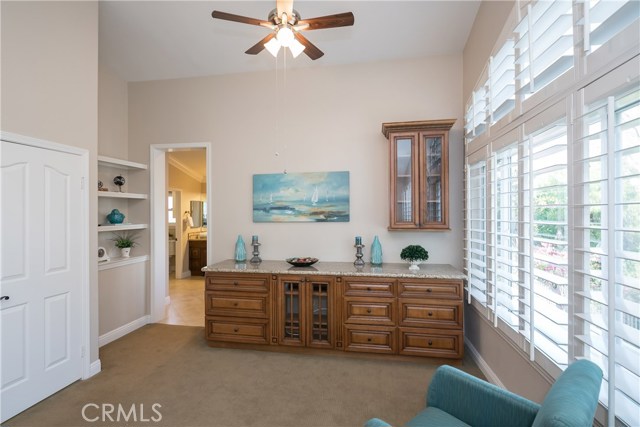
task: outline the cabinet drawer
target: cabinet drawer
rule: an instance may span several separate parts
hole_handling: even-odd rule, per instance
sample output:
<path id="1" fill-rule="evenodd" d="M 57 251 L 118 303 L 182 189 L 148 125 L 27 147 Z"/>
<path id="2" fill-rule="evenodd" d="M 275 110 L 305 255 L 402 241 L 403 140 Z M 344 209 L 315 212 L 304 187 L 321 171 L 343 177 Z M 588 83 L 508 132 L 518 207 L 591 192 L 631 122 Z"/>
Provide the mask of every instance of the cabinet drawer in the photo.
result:
<path id="1" fill-rule="evenodd" d="M 400 336 L 399 341 L 399 353 L 403 355 L 410 355 L 449 358 L 462 358 L 464 350 L 463 347 L 463 331 L 453 331 L 412 328 L 399 328 L 399 332 Z"/>
<path id="2" fill-rule="evenodd" d="M 219 341 L 239 342 L 257 344 L 268 344 L 267 336 L 268 324 L 267 320 L 235 319 L 228 319 L 222 318 L 206 317 L 206 338 L 210 340 Z"/>
<path id="3" fill-rule="evenodd" d="M 344 295 L 355 296 L 367 296 L 390 297 L 395 297 L 395 283 L 393 280 L 368 278 L 344 278 Z"/>
<path id="4" fill-rule="evenodd" d="M 399 298 L 400 314 L 400 320 L 399 324 L 402 326 L 410 326 L 461 329 L 463 325 L 463 304 L 461 301 L 443 300 L 433 300 L 407 299 Z"/>
<path id="5" fill-rule="evenodd" d="M 207 289 L 219 291 L 250 292 L 268 292 L 269 279 L 269 275 L 260 275 L 254 274 L 225 276 L 223 275 L 212 275 L 208 274 L 206 278 L 206 283 Z"/>
<path id="6" fill-rule="evenodd" d="M 396 353 L 396 328 L 392 327 L 345 325 L 345 350 L 348 351 L 358 352 L 377 353 L 392 354 Z"/>
<path id="7" fill-rule="evenodd" d="M 395 326 L 395 299 L 389 298 L 374 298 L 352 297 L 344 297 L 344 322 L 351 324 L 355 323 L 366 324 L 371 324 Z"/>
<path id="8" fill-rule="evenodd" d="M 244 294 L 222 293 L 207 291 L 205 294 L 205 314 L 219 316 L 244 317 L 267 318 L 268 310 L 268 300 L 266 294 Z"/>
<path id="9" fill-rule="evenodd" d="M 461 281 L 457 280 L 420 281 L 408 279 L 401 279 L 399 282 L 399 296 L 403 297 L 422 298 L 420 297 L 439 298 L 444 298 L 461 299 L 462 295 L 463 285 Z"/>

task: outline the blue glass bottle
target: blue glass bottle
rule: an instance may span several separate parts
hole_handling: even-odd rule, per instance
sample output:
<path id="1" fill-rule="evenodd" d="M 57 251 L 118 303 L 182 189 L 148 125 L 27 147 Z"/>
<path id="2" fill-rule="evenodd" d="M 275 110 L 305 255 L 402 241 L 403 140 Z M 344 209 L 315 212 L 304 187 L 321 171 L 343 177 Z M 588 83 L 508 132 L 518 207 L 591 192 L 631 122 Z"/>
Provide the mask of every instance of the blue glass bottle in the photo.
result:
<path id="1" fill-rule="evenodd" d="M 239 262 L 243 262 L 246 261 L 246 251 L 245 244 L 241 235 L 238 235 L 235 248 L 235 261 Z"/>
<path id="2" fill-rule="evenodd" d="M 371 265 L 382 265 L 382 248 L 379 240 L 377 234 L 374 238 L 371 248 Z"/>

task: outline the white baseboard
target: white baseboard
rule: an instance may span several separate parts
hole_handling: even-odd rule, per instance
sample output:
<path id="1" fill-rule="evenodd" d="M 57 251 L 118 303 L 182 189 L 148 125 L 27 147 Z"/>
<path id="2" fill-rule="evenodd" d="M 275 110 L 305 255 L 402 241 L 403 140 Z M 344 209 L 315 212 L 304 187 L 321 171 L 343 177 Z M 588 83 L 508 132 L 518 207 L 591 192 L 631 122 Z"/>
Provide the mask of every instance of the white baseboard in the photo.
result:
<path id="1" fill-rule="evenodd" d="M 97 359 L 97 360 L 93 362 L 90 364 L 90 368 L 89 377 L 84 379 L 92 378 L 91 377 L 101 372 L 101 363 L 100 359 Z"/>
<path id="2" fill-rule="evenodd" d="M 120 327 L 116 329 L 99 336 L 99 348 L 117 339 L 122 337 L 135 330 L 151 322 L 149 314 L 142 317 Z"/>
<path id="3" fill-rule="evenodd" d="M 472 359 L 474 360 L 489 382 L 500 387 L 504 389 L 507 389 L 495 373 L 487 363 L 486 363 L 477 350 L 470 342 L 469 340 L 465 338 L 465 344 L 471 354 Z"/>

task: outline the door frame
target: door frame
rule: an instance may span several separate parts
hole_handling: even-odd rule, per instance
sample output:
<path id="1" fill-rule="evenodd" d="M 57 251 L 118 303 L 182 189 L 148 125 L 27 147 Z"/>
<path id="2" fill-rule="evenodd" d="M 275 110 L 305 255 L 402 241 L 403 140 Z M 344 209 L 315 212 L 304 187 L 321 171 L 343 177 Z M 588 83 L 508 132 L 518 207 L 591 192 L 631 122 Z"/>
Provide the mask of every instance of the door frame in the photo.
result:
<path id="1" fill-rule="evenodd" d="M 22 135 L 10 132 L 0 131 L 0 139 L 12 143 L 79 156 L 82 164 L 81 204 L 80 220 L 79 224 L 81 247 L 78 253 L 81 258 L 82 271 L 81 276 L 81 317 L 82 321 L 81 334 L 81 355 L 82 365 L 80 371 L 82 380 L 87 379 L 101 371 L 99 357 L 96 361 L 96 365 L 92 372 L 91 353 L 91 299 L 89 254 L 90 242 L 90 223 L 89 182 L 90 170 L 89 165 L 90 155 L 89 150 Z"/>
<path id="2" fill-rule="evenodd" d="M 193 143 L 150 144 L 150 209 L 151 213 L 150 226 L 150 242 L 151 252 L 149 305 L 150 309 L 150 322 L 154 323 L 163 319 L 165 306 L 168 294 L 168 243 L 167 239 L 168 233 L 168 227 L 166 211 L 166 196 L 168 188 L 167 181 L 167 169 L 166 152 L 204 148 L 206 159 L 207 213 L 208 220 L 207 233 L 207 264 L 211 263 L 213 258 L 212 226 L 213 222 L 213 206 L 211 202 L 213 177 L 213 161 L 212 144 L 208 142 L 197 142 Z"/>

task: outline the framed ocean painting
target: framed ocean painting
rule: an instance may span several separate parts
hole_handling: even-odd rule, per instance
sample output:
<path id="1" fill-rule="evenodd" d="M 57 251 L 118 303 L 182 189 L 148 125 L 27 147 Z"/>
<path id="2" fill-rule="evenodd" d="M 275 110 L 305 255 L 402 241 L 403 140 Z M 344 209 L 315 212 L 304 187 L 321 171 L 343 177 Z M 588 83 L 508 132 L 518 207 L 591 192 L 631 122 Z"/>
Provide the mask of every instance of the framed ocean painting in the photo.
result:
<path id="1" fill-rule="evenodd" d="M 349 171 L 331 172 L 293 173 L 259 174 L 253 175 L 253 222 L 349 222 L 350 218 L 349 177 Z"/>

